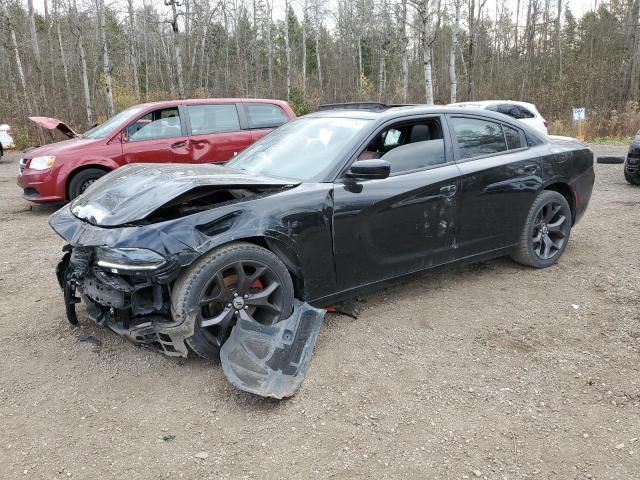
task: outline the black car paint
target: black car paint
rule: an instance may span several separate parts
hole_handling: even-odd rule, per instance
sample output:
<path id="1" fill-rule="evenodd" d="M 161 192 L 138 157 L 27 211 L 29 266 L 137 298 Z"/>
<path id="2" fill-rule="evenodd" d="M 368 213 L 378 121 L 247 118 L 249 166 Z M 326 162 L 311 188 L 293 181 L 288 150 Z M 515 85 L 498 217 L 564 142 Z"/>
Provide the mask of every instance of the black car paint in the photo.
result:
<path id="1" fill-rule="evenodd" d="M 392 109 L 382 113 L 325 111 L 314 115 L 372 119 L 371 128 L 356 138 L 333 169 L 322 178 L 303 183 L 264 178 L 217 166 L 199 166 L 214 188 L 230 186 L 268 186 L 267 192 L 239 201 L 222 203 L 192 214 L 153 223 L 144 220 L 185 189 L 173 189 L 171 176 L 158 176 L 156 194 L 138 199 L 139 215 L 129 215 L 129 211 L 113 211 L 105 226 L 92 219 L 94 225 L 75 216 L 68 205 L 50 217 L 50 226 L 75 249 L 84 246 L 141 247 L 153 250 L 171 260 L 160 272 L 111 273 L 94 266 L 78 273 L 79 288 L 86 292 L 86 282 L 102 283 L 104 295 L 114 284 L 131 286 L 124 312 L 103 309 L 103 321 L 120 333 L 136 319 L 135 304 L 147 297 L 145 305 L 162 303 L 162 308 L 144 310 L 144 316 L 155 315 L 157 323 L 170 322 L 170 294 L 172 282 L 186 266 L 220 245 L 241 240 L 262 244 L 279 256 L 293 275 L 297 298 L 320 307 L 378 289 L 403 277 L 435 267 L 475 261 L 507 254 L 513 250 L 534 197 L 544 188 L 556 189 L 567 196 L 577 222 L 587 208 L 594 179 L 592 152 L 584 145 L 545 138 L 510 118 L 497 113 L 457 108 L 412 107 Z M 424 117 L 441 117 L 447 163 L 379 180 L 359 180 L 347 177 L 347 169 L 370 139 L 392 123 Z M 484 157 L 461 160 L 446 122 L 451 115 L 481 118 L 499 122 L 522 131 L 529 143 L 525 148 Z M 106 176 L 77 201 L 87 203 L 98 189 L 109 192 L 109 182 L 117 173 Z M 199 186 L 197 175 L 188 180 L 194 189 Z M 92 300 L 97 307 L 110 305 Z M 128 166 L 117 171 L 126 176 Z M 162 169 L 166 166 L 136 167 Z"/>
<path id="2" fill-rule="evenodd" d="M 624 171 L 626 176 L 632 180 L 635 180 L 635 183 L 640 183 L 640 131 L 639 131 L 630 145 L 624 165 Z"/>

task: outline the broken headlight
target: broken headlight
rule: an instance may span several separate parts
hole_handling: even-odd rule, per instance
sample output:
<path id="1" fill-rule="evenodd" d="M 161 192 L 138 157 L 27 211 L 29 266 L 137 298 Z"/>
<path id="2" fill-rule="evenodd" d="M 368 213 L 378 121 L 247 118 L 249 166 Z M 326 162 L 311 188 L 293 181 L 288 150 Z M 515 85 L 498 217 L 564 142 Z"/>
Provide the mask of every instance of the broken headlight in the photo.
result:
<path id="1" fill-rule="evenodd" d="M 97 247 L 95 254 L 96 262 L 98 266 L 108 269 L 123 270 L 153 270 L 163 266 L 167 262 L 165 258 L 152 250 L 136 248 L 119 248 Z"/>

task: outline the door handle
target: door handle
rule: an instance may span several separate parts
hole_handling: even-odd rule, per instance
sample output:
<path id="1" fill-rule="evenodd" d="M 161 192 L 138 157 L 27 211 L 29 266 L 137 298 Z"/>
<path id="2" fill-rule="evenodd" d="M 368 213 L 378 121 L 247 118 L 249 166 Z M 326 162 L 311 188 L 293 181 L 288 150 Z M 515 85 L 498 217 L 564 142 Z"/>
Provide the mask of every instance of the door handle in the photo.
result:
<path id="1" fill-rule="evenodd" d="M 173 149 L 182 148 L 180 147 L 185 147 L 187 142 L 185 141 L 181 141 L 171 144 L 171 148 Z"/>
<path id="2" fill-rule="evenodd" d="M 457 188 L 455 184 L 451 185 L 447 185 L 440 188 L 440 194 L 445 197 L 451 197 L 456 194 Z"/>

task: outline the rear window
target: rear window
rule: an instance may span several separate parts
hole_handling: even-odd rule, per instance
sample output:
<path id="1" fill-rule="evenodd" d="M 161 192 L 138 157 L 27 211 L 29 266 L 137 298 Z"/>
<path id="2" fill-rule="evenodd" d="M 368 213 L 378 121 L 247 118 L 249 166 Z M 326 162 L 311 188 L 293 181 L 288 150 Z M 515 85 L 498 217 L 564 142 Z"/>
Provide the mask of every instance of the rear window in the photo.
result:
<path id="1" fill-rule="evenodd" d="M 274 104 L 262 103 L 257 103 L 253 104 L 249 103 L 245 104 L 245 108 L 249 128 L 275 128 L 289 121 L 288 117 L 282 108 Z"/>
<path id="2" fill-rule="evenodd" d="M 504 134 L 507 144 L 508 150 L 518 149 L 524 147 L 525 145 L 523 141 L 523 137 L 519 130 L 510 127 L 506 125 L 503 125 Z"/>
<path id="3" fill-rule="evenodd" d="M 474 157 L 493 154 L 507 150 L 507 146 L 501 125 L 498 123 L 476 119 L 465 118 L 461 117 L 455 117 L 451 119 L 461 159 L 466 159 Z"/>
<path id="4" fill-rule="evenodd" d="M 187 107 L 192 135 L 220 133 L 240 130 L 239 118 L 235 104 L 212 104 L 210 105 L 188 105 Z"/>

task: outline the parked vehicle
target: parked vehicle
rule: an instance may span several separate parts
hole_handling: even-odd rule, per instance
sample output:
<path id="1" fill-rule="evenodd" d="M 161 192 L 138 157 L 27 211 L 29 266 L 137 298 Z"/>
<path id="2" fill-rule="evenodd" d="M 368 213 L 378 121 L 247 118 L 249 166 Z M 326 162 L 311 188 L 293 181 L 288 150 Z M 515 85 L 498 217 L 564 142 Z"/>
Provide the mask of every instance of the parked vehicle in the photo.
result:
<path id="1" fill-rule="evenodd" d="M 461 264 L 507 255 L 523 265 L 539 268 L 550 267 L 563 255 L 573 226 L 586 212 L 594 183 L 593 154 L 582 142 L 554 140 L 494 112 L 446 107 L 406 107 L 377 112 L 336 110 L 311 114 L 282 126 L 224 165 L 131 165 L 110 173 L 49 219 L 50 225 L 68 244 L 57 270 L 70 321 L 76 322 L 75 303 L 80 292 L 91 318 L 139 344 L 155 347 L 166 354 L 185 356 L 190 351 L 215 360 L 239 318 L 245 331 L 264 334 L 266 326 L 290 319 L 296 300 L 322 307 L 378 289 L 407 276 L 439 266 Z M 296 339 L 313 337 L 320 320 L 288 327 L 280 347 L 259 343 L 264 351 L 303 351 Z M 267 354 L 251 356 L 256 366 Z M 230 354 L 222 363 L 237 361 Z"/>
<path id="2" fill-rule="evenodd" d="M 75 198 L 96 180 L 108 172 L 130 163 L 216 163 L 225 162 L 276 127 L 296 117 L 286 102 L 275 100 L 247 99 L 193 99 L 142 104 L 131 107 L 80 136 L 64 123 L 56 119 L 32 116 L 33 121 L 45 128 L 58 130 L 71 139 L 30 150 L 21 160 L 17 183 L 23 190 L 24 198 L 36 202 L 63 202 Z"/>
<path id="3" fill-rule="evenodd" d="M 0 159 L 6 150 L 15 148 L 15 143 L 12 130 L 10 126 L 6 124 L 0 124 Z"/>
<path id="4" fill-rule="evenodd" d="M 491 101 L 463 102 L 450 104 L 450 106 L 477 108 L 493 111 L 507 115 L 518 120 L 544 134 L 548 134 L 548 123 L 539 112 L 534 104 L 524 102 L 505 100 L 489 100 Z"/>
<path id="5" fill-rule="evenodd" d="M 624 175 L 626 180 L 633 185 L 640 185 L 640 132 L 639 130 L 630 146 L 624 165 Z"/>

